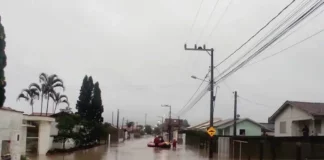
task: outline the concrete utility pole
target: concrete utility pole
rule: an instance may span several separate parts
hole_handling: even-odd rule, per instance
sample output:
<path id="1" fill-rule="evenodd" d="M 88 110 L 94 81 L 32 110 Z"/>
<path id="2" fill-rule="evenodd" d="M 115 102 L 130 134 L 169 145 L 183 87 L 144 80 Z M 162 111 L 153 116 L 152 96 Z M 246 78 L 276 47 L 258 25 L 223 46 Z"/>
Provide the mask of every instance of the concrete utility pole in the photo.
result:
<path id="1" fill-rule="evenodd" d="M 168 135 L 169 141 L 170 143 L 171 139 L 171 105 L 160 105 L 163 107 L 169 107 L 169 120 L 168 127 L 168 131 L 169 137 Z"/>
<path id="2" fill-rule="evenodd" d="M 112 127 L 114 123 L 114 112 L 112 112 Z"/>
<path id="3" fill-rule="evenodd" d="M 119 109 L 117 109 L 117 129 L 119 129 Z"/>
<path id="4" fill-rule="evenodd" d="M 204 47 L 200 47 L 199 45 L 198 49 L 196 44 L 194 47 L 195 48 L 187 48 L 187 47 L 186 43 L 184 46 L 185 50 L 198 51 L 205 51 L 210 55 L 211 59 L 211 63 L 210 67 L 211 71 L 210 86 L 209 85 L 210 89 L 210 127 L 213 127 L 213 119 L 214 109 L 213 105 L 214 99 L 214 66 L 213 62 L 214 58 L 213 55 L 214 49 L 212 48 L 208 49 L 207 50 L 205 45 L 202 46 Z M 213 156 L 213 151 L 212 147 L 213 145 L 213 138 L 211 135 L 209 145 L 209 158 L 212 158 Z"/>
<path id="5" fill-rule="evenodd" d="M 237 134 L 236 131 L 237 133 L 236 128 L 237 114 L 237 91 L 235 91 L 234 94 L 234 125 L 233 129 L 234 127 L 233 132 L 233 133 L 234 138 Z"/>
<path id="6" fill-rule="evenodd" d="M 123 141 L 125 141 L 125 133 L 123 125 L 124 127 L 124 116 L 122 119 L 122 126 L 121 124 L 122 131 L 123 135 L 122 133 L 123 137 Z"/>

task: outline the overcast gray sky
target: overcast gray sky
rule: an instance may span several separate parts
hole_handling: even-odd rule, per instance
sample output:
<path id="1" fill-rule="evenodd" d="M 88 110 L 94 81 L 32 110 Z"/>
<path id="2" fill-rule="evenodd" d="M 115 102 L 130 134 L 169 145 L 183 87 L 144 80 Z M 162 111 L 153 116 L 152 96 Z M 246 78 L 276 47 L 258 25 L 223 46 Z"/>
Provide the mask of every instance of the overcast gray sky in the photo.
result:
<path id="1" fill-rule="evenodd" d="M 288 4 L 292 0 L 247 0 L 243 1 L 233 0 L 227 12 L 210 38 L 208 36 L 230 0 L 221 0 L 211 18 L 210 22 L 205 24 L 217 0 L 205 0 L 192 32 L 189 32 L 201 0 L 89 0 L 0 0 L 0 13 L 7 36 L 7 44 L 6 53 L 8 57 L 7 67 L 5 68 L 7 81 L 5 106 L 31 113 L 31 108 L 26 101 L 16 102 L 17 95 L 32 82 L 37 82 L 40 73 L 57 74 L 64 80 L 66 88 L 65 94 L 69 97 L 71 108 L 75 107 L 83 77 L 87 74 L 93 76 L 95 81 L 99 81 L 102 92 L 102 97 L 105 111 L 103 115 L 106 121 L 111 121 L 111 112 L 120 109 L 121 116 L 139 123 L 144 123 L 144 114 L 148 112 L 148 122 L 152 124 L 159 120 L 157 116 L 167 114 L 168 110 L 159 106 L 163 104 L 171 104 L 174 113 L 179 112 L 201 82 L 190 78 L 191 74 L 203 78 L 208 71 L 209 63 L 209 55 L 202 52 L 184 52 L 183 45 L 187 40 L 189 46 L 197 42 L 204 43 L 215 49 L 215 63 L 219 62 L 232 52 Z M 323 102 L 324 90 L 324 74 L 321 70 L 324 66 L 323 60 L 324 56 L 322 52 L 324 35 L 322 34 L 267 60 L 240 70 L 226 80 L 229 88 L 222 83 L 218 91 L 214 117 L 231 118 L 233 114 L 233 96 L 232 91 L 237 90 L 239 95 L 256 103 L 238 99 L 238 113 L 243 117 L 249 117 L 257 121 L 264 121 L 286 100 L 309 101 Z M 254 60 L 261 59 L 306 37 L 324 27 L 323 15 L 320 15 L 291 36 L 274 47 L 267 50 Z M 209 93 L 182 117 L 188 119 L 192 125 L 208 119 L 209 114 Z M 242 51 L 218 68 L 222 71 L 232 62 L 245 52 Z M 245 50 L 249 49 L 261 37 L 259 36 L 247 46 Z M 302 0 L 298 0 L 288 11 L 297 6 Z M 35 106 L 36 111 L 41 110 L 39 101 Z M 200 32 L 207 26 L 199 40 Z M 255 104 L 255 103 L 265 104 L 266 106 Z M 284 15 L 274 24 L 278 23 Z"/>

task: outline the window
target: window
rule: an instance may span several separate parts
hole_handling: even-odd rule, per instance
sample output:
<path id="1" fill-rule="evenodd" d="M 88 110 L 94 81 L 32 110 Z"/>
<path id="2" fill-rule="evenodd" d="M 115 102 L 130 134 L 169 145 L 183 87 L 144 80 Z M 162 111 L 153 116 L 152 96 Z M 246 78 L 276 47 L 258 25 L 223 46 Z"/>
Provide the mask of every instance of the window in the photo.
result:
<path id="1" fill-rule="evenodd" d="M 18 133 L 17 137 L 17 141 L 19 141 L 19 137 L 20 138 Z"/>
<path id="2" fill-rule="evenodd" d="M 280 133 L 286 133 L 286 122 L 284 121 L 285 122 L 280 122 Z"/>
<path id="3" fill-rule="evenodd" d="M 245 129 L 240 129 L 239 131 L 239 135 L 243 135 L 244 137 L 245 133 Z"/>
<path id="4" fill-rule="evenodd" d="M 316 133 L 321 133 L 321 120 L 315 120 L 315 125 Z"/>

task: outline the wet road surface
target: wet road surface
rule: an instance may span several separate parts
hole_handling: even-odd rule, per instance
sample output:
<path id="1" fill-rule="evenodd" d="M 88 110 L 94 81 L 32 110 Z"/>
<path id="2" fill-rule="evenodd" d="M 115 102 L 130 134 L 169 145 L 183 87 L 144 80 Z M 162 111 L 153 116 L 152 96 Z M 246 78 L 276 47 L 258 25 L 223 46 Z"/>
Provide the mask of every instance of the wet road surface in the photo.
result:
<path id="1" fill-rule="evenodd" d="M 151 160 L 198 160 L 196 159 L 203 160 L 208 160 L 206 150 L 200 150 L 192 148 L 188 148 L 188 146 L 178 145 L 178 149 L 170 149 L 150 148 L 146 146 L 149 141 L 154 138 L 150 137 L 146 138 L 139 139 L 129 140 L 117 145 L 118 144 L 112 144 L 110 147 L 106 146 L 101 146 L 93 148 L 87 150 L 77 151 L 73 153 L 69 154 L 62 155 L 40 156 L 42 157 L 30 158 L 33 160 L 93 160 Z"/>

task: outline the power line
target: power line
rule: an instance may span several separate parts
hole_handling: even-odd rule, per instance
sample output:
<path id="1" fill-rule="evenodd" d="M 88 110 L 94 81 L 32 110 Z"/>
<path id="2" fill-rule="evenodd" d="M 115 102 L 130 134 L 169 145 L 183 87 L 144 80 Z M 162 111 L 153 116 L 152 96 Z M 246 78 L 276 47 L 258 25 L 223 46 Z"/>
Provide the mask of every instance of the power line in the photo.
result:
<path id="1" fill-rule="evenodd" d="M 230 75 L 237 71 L 237 70 L 241 68 L 247 63 L 258 55 L 262 52 L 268 47 L 281 37 L 290 30 L 298 24 L 304 19 L 321 6 L 324 2 L 320 3 L 318 3 L 313 6 L 306 12 L 299 17 L 287 27 L 276 36 L 270 40 L 271 41 L 267 43 L 253 54 L 248 58 L 244 61 L 239 64 L 239 65 L 222 77 L 218 80 L 216 81 L 220 81 L 225 78 L 226 78 Z"/>
<path id="2" fill-rule="evenodd" d="M 273 110 L 274 107 L 264 104 L 256 102 L 253 101 L 243 97 L 239 95 L 238 94 L 238 98 L 239 98 L 243 100 L 251 103 L 259 106 L 263 106 L 268 108 L 272 108 Z"/>
<path id="3" fill-rule="evenodd" d="M 260 60 L 250 64 L 244 67 L 244 68 L 260 62 L 272 57 L 281 53 L 289 49 L 302 43 L 308 40 L 321 33 L 324 31 L 324 29 L 321 30 L 313 34 L 312 35 L 305 38 L 299 41 L 298 42 L 291 45 L 275 53 Z"/>
<path id="4" fill-rule="evenodd" d="M 216 29 L 218 26 L 220 22 L 223 18 L 227 11 L 233 0 L 230 0 L 230 1 L 226 7 L 224 12 L 223 12 L 221 16 L 216 23 L 212 29 L 212 30 L 207 39 L 206 44 L 208 42 L 213 33 Z"/>
<path id="5" fill-rule="evenodd" d="M 301 15 L 290 24 L 277 35 L 268 42 L 265 44 L 253 54 L 230 71 L 228 73 L 222 72 L 223 73 L 217 76 L 220 77 L 217 81 L 215 81 L 216 84 L 219 83 L 234 73 L 241 68 L 247 63 L 258 55 L 262 52 L 277 40 L 287 33 L 287 32 L 293 28 L 307 17 L 313 13 L 315 11 L 322 6 L 324 2 L 318 2 L 315 4 L 309 9 L 304 13 Z M 188 108 L 190 109 L 207 93 L 210 86 L 208 84 L 203 91 L 196 97 L 195 101 L 194 101 L 190 104 Z M 274 33 L 274 31 L 270 33 L 266 38 L 270 36 L 270 35 Z M 246 53 L 246 54 L 252 51 L 254 48 L 251 49 L 251 50 Z M 256 45 L 255 47 L 259 45 L 263 40 Z M 283 25 L 281 25 L 274 30 L 276 30 L 280 27 Z M 290 16 L 289 20 L 291 18 Z"/>
<path id="6" fill-rule="evenodd" d="M 216 2 L 214 6 L 213 5 L 213 9 L 208 18 L 208 19 L 203 28 L 201 31 L 196 43 L 199 43 L 201 37 L 203 33 L 210 21 L 213 14 L 217 7 L 217 5 L 220 0 L 216 0 Z"/>
<path id="7" fill-rule="evenodd" d="M 309 19 L 308 20 L 308 21 L 301 25 L 296 28 L 298 29 L 296 29 L 293 31 L 292 31 L 283 38 L 277 41 L 278 42 L 269 47 L 270 48 L 272 48 L 281 42 L 286 39 L 294 33 L 300 29 L 306 26 L 307 23 L 308 25 L 308 22 L 312 21 L 314 19 L 324 12 L 324 10 L 321 11 L 313 17 Z"/>
<path id="8" fill-rule="evenodd" d="M 275 16 L 265 25 L 260 29 L 252 36 L 246 41 L 238 48 L 228 56 L 215 66 L 216 67 L 218 67 L 220 65 L 232 56 L 239 50 L 244 46 L 256 36 L 265 28 L 273 21 L 279 16 L 290 6 L 296 1 L 294 0 L 293 0 L 285 7 Z"/>
<path id="9" fill-rule="evenodd" d="M 187 102 L 180 110 L 177 115 L 181 115 L 181 113 L 189 103 L 194 97 L 201 87 L 205 81 L 205 80 L 208 76 L 210 72 L 210 69 L 208 72 L 201 83 L 200 84 L 196 90 Z"/>
<path id="10" fill-rule="evenodd" d="M 290 24 L 273 38 L 268 42 L 265 44 L 260 48 L 253 54 L 245 60 L 242 62 L 235 68 L 231 71 L 229 71 L 229 70 L 233 67 L 242 59 L 256 48 L 264 41 L 278 30 L 283 26 L 291 19 L 292 19 L 292 16 L 289 17 L 283 21 L 285 23 L 280 23 L 282 24 L 276 26 L 272 31 L 265 36 L 253 47 L 237 60 L 233 63 L 226 69 L 222 72 L 225 73 L 228 71 L 228 74 L 233 74 L 229 72 L 232 72 L 233 70 L 237 70 L 239 69 L 249 61 L 254 58 L 275 42 L 277 40 L 280 38 L 294 27 L 303 20 L 305 15 L 309 16 L 309 11 L 314 11 L 313 9 L 316 5 L 320 4 L 318 2 L 312 6 L 308 11 L 304 13 L 299 17 L 295 18 L 292 22 L 289 22 Z M 293 15 L 297 15 L 300 9 L 294 13 L 290 14 Z"/>
<path id="11" fill-rule="evenodd" d="M 190 37 L 190 35 L 195 24 L 198 16 L 200 12 L 202 5 L 204 1 L 205 0 L 201 0 L 200 6 L 199 7 L 197 11 L 193 22 L 189 31 L 189 35 L 186 41 L 186 44 L 187 42 Z"/>

